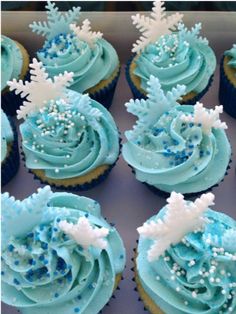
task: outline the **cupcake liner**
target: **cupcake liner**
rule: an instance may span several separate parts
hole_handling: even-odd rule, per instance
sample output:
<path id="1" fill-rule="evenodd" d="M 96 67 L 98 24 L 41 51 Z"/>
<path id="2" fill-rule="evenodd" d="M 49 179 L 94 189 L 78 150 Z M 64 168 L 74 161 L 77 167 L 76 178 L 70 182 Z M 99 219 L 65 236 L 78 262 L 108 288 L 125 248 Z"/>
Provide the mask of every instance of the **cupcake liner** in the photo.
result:
<path id="1" fill-rule="evenodd" d="M 8 91 L 1 95 L 1 106 L 4 111 L 7 115 L 13 116 L 16 115 L 16 112 L 26 99 L 28 97 L 20 98 L 22 97 L 18 94 L 17 96 L 15 93 L 15 91 Z M 28 71 L 25 76 L 24 79 L 24 81 L 29 81 L 30 79 L 30 71 Z"/>
<path id="2" fill-rule="evenodd" d="M 110 108 L 114 95 L 117 83 L 119 78 L 120 72 L 120 67 L 119 70 L 117 74 L 113 80 L 106 86 L 100 90 L 97 91 L 93 93 L 89 93 L 89 96 L 94 100 L 100 103 L 105 107 L 108 109 Z"/>
<path id="3" fill-rule="evenodd" d="M 1 167 L 1 185 L 2 187 L 8 183 L 15 175 L 17 172 L 19 168 L 20 162 L 18 144 L 18 138 L 16 128 L 12 120 L 8 117 L 9 120 L 13 131 L 14 137 L 12 146 L 9 155 L 2 164 Z"/>
<path id="4" fill-rule="evenodd" d="M 132 81 L 132 80 L 130 76 L 130 65 L 132 62 L 132 61 L 136 55 L 134 54 L 128 61 L 125 70 L 126 78 L 132 92 L 134 100 L 135 99 L 147 99 L 147 96 L 138 89 L 137 88 Z M 204 90 L 199 93 L 194 97 L 190 100 L 186 101 L 181 101 L 181 104 L 184 104 L 193 105 L 203 97 L 207 92 L 212 84 L 214 75 L 213 74 L 210 78 L 208 83 Z"/>
<path id="5" fill-rule="evenodd" d="M 222 106 L 223 104 L 224 111 L 228 113 L 232 117 L 236 118 L 236 89 L 226 76 L 223 65 L 224 57 L 222 57 L 220 64 L 220 77 L 219 96 L 219 101 Z"/>
<path id="6" fill-rule="evenodd" d="M 230 164 L 232 163 L 232 159 L 230 159 L 226 171 L 222 180 L 214 185 L 204 190 L 198 192 L 188 193 L 180 193 L 184 195 L 185 199 L 187 199 L 200 196 L 201 194 L 211 192 L 214 188 L 219 186 L 224 180 L 225 178 L 228 174 L 228 172 L 231 168 Z M 161 190 L 145 182 L 138 181 L 144 185 L 151 191 L 157 195 L 166 199 L 167 198 L 169 197 L 171 193 Z M 129 165 L 129 166 L 132 170 L 132 172 L 135 176 L 135 171 L 133 167 Z"/>
<path id="7" fill-rule="evenodd" d="M 109 168 L 104 171 L 104 173 L 99 176 L 91 181 L 90 182 L 79 185 L 68 186 L 66 187 L 62 185 L 49 184 L 46 180 L 43 180 L 34 173 L 29 169 L 26 167 L 25 160 L 25 155 L 24 155 L 22 147 L 21 148 L 21 153 L 22 159 L 24 163 L 25 168 L 27 169 L 29 173 L 33 174 L 35 180 L 41 181 L 39 182 L 44 185 L 46 184 L 49 185 L 57 190 L 61 190 L 71 192 L 85 191 L 90 189 L 96 186 L 107 178 L 111 171 L 115 166 L 119 158 L 121 151 L 121 138 L 119 138 L 119 154 L 116 160 L 113 164 L 109 166 Z"/>

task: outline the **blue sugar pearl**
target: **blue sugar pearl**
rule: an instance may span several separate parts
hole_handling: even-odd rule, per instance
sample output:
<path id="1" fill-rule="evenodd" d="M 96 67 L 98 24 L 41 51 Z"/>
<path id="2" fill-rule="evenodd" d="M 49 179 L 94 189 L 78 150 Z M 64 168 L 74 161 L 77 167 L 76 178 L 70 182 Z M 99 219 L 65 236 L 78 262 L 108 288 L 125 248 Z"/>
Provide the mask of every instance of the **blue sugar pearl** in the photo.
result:
<path id="1" fill-rule="evenodd" d="M 200 123 L 198 123 L 198 127 L 201 127 L 203 125 Z"/>
<path id="2" fill-rule="evenodd" d="M 16 266 L 19 265 L 19 261 L 17 259 L 14 263 Z"/>
<path id="3" fill-rule="evenodd" d="M 42 249 L 46 249 L 44 250 L 48 249 L 48 244 L 46 243 L 42 243 L 41 245 Z"/>
<path id="4" fill-rule="evenodd" d="M 44 264 L 47 265 L 48 264 L 48 260 L 44 260 Z"/>
<path id="5" fill-rule="evenodd" d="M 196 135 L 193 137 L 197 140 L 198 139 L 198 135 Z"/>
<path id="6" fill-rule="evenodd" d="M 81 312 L 80 311 L 80 310 L 77 306 L 75 309 L 74 307 L 74 312 L 77 313 Z"/>
<path id="7" fill-rule="evenodd" d="M 1 275 L 3 276 L 5 274 L 4 271 L 1 271 Z"/>
<path id="8" fill-rule="evenodd" d="M 89 284 L 88 288 L 91 290 L 92 288 L 93 290 L 93 288 L 92 284 Z"/>
<path id="9" fill-rule="evenodd" d="M 85 217 L 88 218 L 89 216 L 88 212 L 87 214 L 86 212 Z"/>
<path id="10" fill-rule="evenodd" d="M 59 223 L 61 220 L 60 218 L 57 218 L 56 221 L 57 222 Z"/>
<path id="11" fill-rule="evenodd" d="M 194 147 L 193 143 L 192 145 L 191 143 L 188 147 L 190 148 L 188 149 L 193 149 Z"/>
<path id="12" fill-rule="evenodd" d="M 124 257 L 124 255 L 122 253 L 120 256 L 120 259 L 123 259 Z"/>
<path id="13" fill-rule="evenodd" d="M 20 285 L 20 282 L 15 278 L 14 277 L 13 283 L 17 285 Z"/>
<path id="14" fill-rule="evenodd" d="M 53 230 L 55 232 L 59 231 L 58 230 L 58 228 L 54 227 Z"/>
<path id="15" fill-rule="evenodd" d="M 44 226 L 42 225 L 39 226 L 40 231 L 42 231 L 44 228 Z"/>
<path id="16" fill-rule="evenodd" d="M 82 298 L 80 295 L 76 298 L 79 300 L 83 299 Z"/>
<path id="17" fill-rule="evenodd" d="M 195 125 L 192 123 L 193 122 L 189 123 L 190 128 L 191 128 Z"/>
<path id="18" fill-rule="evenodd" d="M 57 294 L 56 292 L 54 295 L 55 298 L 58 298 L 59 296 L 58 292 Z"/>
<path id="19" fill-rule="evenodd" d="M 40 261 L 43 261 L 44 259 L 44 255 L 40 255 L 39 258 Z"/>
<path id="20" fill-rule="evenodd" d="M 14 248 L 15 247 L 11 244 L 9 245 L 8 246 L 8 250 L 9 252 L 13 252 Z"/>
<path id="21" fill-rule="evenodd" d="M 199 169 L 196 167 L 194 167 L 194 170 L 197 171 Z"/>

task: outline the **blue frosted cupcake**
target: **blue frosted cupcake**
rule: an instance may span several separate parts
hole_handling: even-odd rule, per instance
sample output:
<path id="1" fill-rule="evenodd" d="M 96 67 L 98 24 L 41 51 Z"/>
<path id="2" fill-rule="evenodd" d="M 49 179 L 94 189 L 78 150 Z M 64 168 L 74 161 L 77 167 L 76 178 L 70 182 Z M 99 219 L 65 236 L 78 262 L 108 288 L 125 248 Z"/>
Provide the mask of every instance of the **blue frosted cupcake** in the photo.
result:
<path id="1" fill-rule="evenodd" d="M 2 302 L 15 307 L 23 314 L 41 314 L 98 313 L 104 307 L 111 297 L 119 282 L 125 265 L 125 250 L 121 239 L 118 233 L 102 216 L 99 204 L 91 199 L 68 193 L 52 193 L 48 185 L 23 201 L 16 200 L 7 193 L 1 196 L 2 219 L 2 260 L 1 264 L 2 292 Z"/>
<path id="2" fill-rule="evenodd" d="M 8 87 L 7 82 L 12 79 L 23 80 L 27 77 L 29 62 L 29 58 L 28 54 L 26 50 L 20 43 L 5 36 L 1 34 L 1 106 L 4 111 L 7 115 L 15 115 L 17 110 L 20 106 L 22 104 L 22 100 L 20 96 L 16 95 L 10 91 Z"/>
<path id="3" fill-rule="evenodd" d="M 127 80 L 135 98 L 141 99 L 147 97 L 147 83 L 151 74 L 159 79 L 165 93 L 170 90 L 178 84 L 182 84 L 186 86 L 186 90 L 181 100 L 181 103 L 190 104 L 195 104 L 207 91 L 211 83 L 216 66 L 216 58 L 213 50 L 209 47 L 207 39 L 200 37 L 201 23 L 197 24 L 189 31 L 180 21 L 184 15 L 178 13 L 165 17 L 165 9 L 162 2 L 156 0 L 152 10 L 151 17 L 145 17 L 139 14 L 132 16 L 133 22 L 142 33 L 142 35 L 134 45 L 132 51 L 134 54 L 129 61 L 126 68 L 126 74 Z"/>
<path id="4" fill-rule="evenodd" d="M 96 185 L 106 178 L 116 163 L 119 155 L 119 133 L 115 123 L 110 113 L 100 104 L 92 99 L 86 94 L 81 94 L 65 88 L 72 82 L 73 73 L 66 72 L 55 77 L 51 80 L 40 62 L 34 59 L 31 65 L 31 81 L 24 84 L 15 80 L 9 83 L 10 89 L 28 96 L 22 107 L 17 111 L 19 120 L 21 117 L 25 120 L 20 126 L 20 131 L 22 138 L 22 147 L 25 158 L 26 167 L 43 183 L 49 184 L 61 189 L 76 190 L 86 190 Z"/>
<path id="5" fill-rule="evenodd" d="M 220 72 L 220 79 L 219 96 L 219 100 L 223 107 L 226 112 L 233 117 L 236 118 L 236 44 L 234 44 L 232 48 L 229 50 L 225 51 L 224 55 L 221 61 Z"/>
<path id="6" fill-rule="evenodd" d="M 213 205 L 214 195 L 210 193 L 204 194 L 194 202 L 186 202 L 181 194 L 172 192 L 167 205 L 156 215 L 147 220 L 142 227 L 137 229 L 140 235 L 137 251 L 135 273 L 135 278 L 140 297 L 151 314 L 205 314 L 236 313 L 236 221 L 226 215 L 212 210 L 207 207 Z"/>
<path id="7" fill-rule="evenodd" d="M 11 122 L 1 108 L 1 185 L 3 186 L 7 184 L 15 175 L 17 172 L 19 168 L 19 154 L 18 147 L 17 132 L 14 125 L 12 121 Z"/>
<path id="8" fill-rule="evenodd" d="M 84 20 L 81 27 L 74 24 L 78 19 L 80 12 L 80 7 L 75 7 L 70 11 L 62 16 L 55 4 L 48 2 L 47 7 L 48 22 L 44 25 L 40 22 L 38 23 L 34 22 L 29 26 L 33 31 L 46 37 L 44 45 L 37 53 L 37 58 L 42 61 L 50 77 L 57 75 L 66 71 L 74 71 L 74 80 L 69 88 L 80 93 L 88 93 L 91 98 L 101 103 L 108 109 L 111 105 L 120 71 L 120 63 L 116 52 L 112 45 L 102 38 L 102 32 L 92 32 L 89 20 Z"/>
<path id="9" fill-rule="evenodd" d="M 138 120 L 132 130 L 124 132 L 128 142 L 123 145 L 122 154 L 127 163 L 132 167 L 136 177 L 140 181 L 147 184 L 155 190 L 168 193 L 174 191 L 186 194 L 192 194 L 201 192 L 213 187 L 221 182 L 225 175 L 230 161 L 231 153 L 231 147 L 224 129 L 228 126 L 219 120 L 219 115 L 223 110 L 222 106 L 217 106 L 213 109 L 209 110 L 203 107 L 203 104 L 197 102 L 195 106 L 189 105 L 179 105 L 178 101 L 185 92 L 185 86 L 178 86 L 165 94 L 158 79 L 152 76 L 148 82 L 148 96 L 147 100 L 131 100 L 125 104 L 129 112 L 137 116 Z"/>

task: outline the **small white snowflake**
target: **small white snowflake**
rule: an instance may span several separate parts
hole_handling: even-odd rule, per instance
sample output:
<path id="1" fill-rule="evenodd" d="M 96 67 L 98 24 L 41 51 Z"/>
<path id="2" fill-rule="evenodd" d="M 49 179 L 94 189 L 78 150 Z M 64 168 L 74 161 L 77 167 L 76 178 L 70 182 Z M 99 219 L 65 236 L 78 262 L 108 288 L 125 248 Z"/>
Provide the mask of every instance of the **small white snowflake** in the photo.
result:
<path id="1" fill-rule="evenodd" d="M 200 198 L 196 199 L 195 202 L 188 202 L 184 200 L 184 196 L 180 193 L 172 192 L 170 196 L 167 200 L 169 204 L 165 207 L 167 209 L 163 218 L 156 221 L 150 221 L 149 223 L 145 222 L 143 226 L 138 228 L 137 230 L 141 236 L 154 240 L 153 244 L 148 252 L 148 261 L 152 261 L 156 260 L 169 248 L 171 244 L 175 244 L 179 243 L 183 239 L 185 235 L 196 230 L 203 227 L 206 221 L 206 220 L 203 216 L 204 211 L 210 206 L 214 204 L 214 196 L 212 193 L 202 194 Z"/>
<path id="2" fill-rule="evenodd" d="M 194 107 L 194 114 L 192 115 L 182 115 L 181 118 L 184 122 L 191 122 L 195 124 L 201 124 L 203 131 L 206 135 L 210 133 L 212 128 L 225 129 L 227 129 L 227 126 L 225 122 L 221 122 L 219 118 L 219 114 L 223 112 L 223 106 L 215 106 L 215 109 L 211 109 L 209 110 L 205 108 L 204 107 L 202 103 L 199 102 L 198 101 Z"/>
<path id="3" fill-rule="evenodd" d="M 152 10 L 151 17 L 147 17 L 139 14 L 132 16 L 133 23 L 136 27 L 142 34 L 142 35 L 136 42 L 133 46 L 132 52 L 138 53 L 144 49 L 147 45 L 151 43 L 155 43 L 162 35 L 170 34 L 174 30 L 176 29 L 177 25 L 182 19 L 183 15 L 178 12 L 167 17 L 165 11 L 164 2 L 159 1 L 155 1 Z"/>
<path id="4" fill-rule="evenodd" d="M 78 224 L 68 223 L 68 222 L 64 220 L 59 222 L 59 226 L 63 232 L 64 232 L 70 236 L 80 245 L 86 249 L 91 245 L 98 248 L 103 249 L 107 248 L 107 241 L 103 238 L 108 235 L 109 231 L 108 229 L 103 227 L 101 228 L 93 227 L 89 221 L 86 217 L 80 217 L 77 223 Z"/>
<path id="5" fill-rule="evenodd" d="M 16 95 L 20 94 L 23 99 L 27 95 L 26 100 L 17 112 L 17 119 L 25 118 L 30 112 L 38 111 L 41 107 L 42 109 L 48 101 L 60 98 L 66 98 L 65 91 L 67 86 L 69 86 L 73 80 L 73 73 L 64 71 L 64 74 L 59 74 L 58 76 L 54 76 L 53 81 L 50 77 L 49 79 L 42 62 L 38 62 L 35 57 L 30 65 L 31 82 L 25 81 L 24 83 L 21 79 L 18 83 L 16 79 L 7 82 L 10 88 L 10 91 L 15 90 Z"/>

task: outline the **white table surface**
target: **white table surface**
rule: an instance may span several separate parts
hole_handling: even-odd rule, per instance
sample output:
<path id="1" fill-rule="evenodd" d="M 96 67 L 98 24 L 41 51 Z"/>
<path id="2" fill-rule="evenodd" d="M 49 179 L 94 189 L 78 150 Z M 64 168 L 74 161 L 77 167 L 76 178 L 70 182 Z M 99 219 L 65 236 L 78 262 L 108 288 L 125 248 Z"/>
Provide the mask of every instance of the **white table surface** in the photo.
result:
<path id="1" fill-rule="evenodd" d="M 143 309 L 143 303 L 138 301 L 138 294 L 134 290 L 135 285 L 132 280 L 133 274 L 131 270 L 132 264 L 131 259 L 133 255 L 133 249 L 136 245 L 136 240 L 138 236 L 136 229 L 138 226 L 142 225 L 145 220 L 157 212 L 164 205 L 166 201 L 153 193 L 141 183 L 136 180 L 130 169 L 121 156 L 118 163 L 106 180 L 98 186 L 88 191 L 78 193 L 80 194 L 95 199 L 101 204 L 103 214 L 110 222 L 114 222 L 124 241 L 127 253 L 127 261 L 126 268 L 123 274 L 125 279 L 120 283 L 121 290 L 115 292 L 116 299 L 111 299 L 109 306 L 104 308 L 103 314 L 141 314 L 146 313 Z M 214 209 L 230 215 L 236 219 L 236 178 L 235 174 L 236 162 L 236 121 L 224 112 L 220 118 L 228 123 L 228 128 L 227 133 L 231 142 L 233 154 L 231 168 L 224 180 L 219 186 L 212 190 L 216 197 Z M 125 78 L 124 69 L 123 65 L 111 110 L 110 110 L 123 136 L 124 131 L 131 128 L 135 118 L 126 112 L 124 105 L 132 96 Z M 8 191 L 17 198 L 22 199 L 35 192 L 40 185 L 27 171 L 21 162 L 20 170 L 13 180 L 3 188 L 3 192 Z M 219 69 L 217 68 L 213 84 L 209 91 L 204 97 L 202 101 L 206 107 L 210 108 L 218 104 Z M 16 310 L 3 304 L 2 309 L 2 314 L 16 314 Z M 227 49 L 229 47 L 221 46 L 220 51 Z M 230 42 L 232 39 L 224 39 L 226 43 Z"/>

